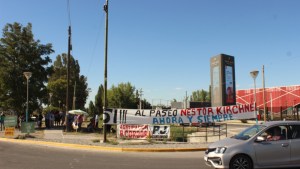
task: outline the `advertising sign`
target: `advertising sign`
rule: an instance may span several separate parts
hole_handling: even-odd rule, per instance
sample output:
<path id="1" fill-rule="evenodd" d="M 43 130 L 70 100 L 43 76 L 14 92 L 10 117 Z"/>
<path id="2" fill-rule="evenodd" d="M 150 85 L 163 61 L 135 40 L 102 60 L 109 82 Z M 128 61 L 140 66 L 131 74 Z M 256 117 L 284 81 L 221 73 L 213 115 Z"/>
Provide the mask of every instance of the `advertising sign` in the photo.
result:
<path id="1" fill-rule="evenodd" d="M 5 130 L 5 136 L 14 136 L 15 128 L 16 127 L 6 127 Z"/>
<path id="2" fill-rule="evenodd" d="M 227 104 L 233 104 L 234 102 L 234 96 L 233 79 L 233 70 L 232 66 L 225 66 L 225 81 L 226 87 L 225 85 L 226 91 L 226 99 L 225 99 Z"/>
<path id="3" fill-rule="evenodd" d="M 242 105 L 225 106 L 217 107 L 206 107 L 200 108 L 178 109 L 156 110 L 130 109 L 110 109 L 110 111 L 107 110 L 105 113 L 104 120 L 107 124 L 143 124 L 166 125 L 172 124 L 193 123 L 205 123 L 218 122 L 230 120 L 244 119 L 248 119 L 255 118 L 255 108 L 254 104 L 246 104 Z"/>
<path id="4" fill-rule="evenodd" d="M 15 127 L 17 124 L 17 116 L 6 116 L 4 119 L 4 126 L 7 127 Z"/>
<path id="5" fill-rule="evenodd" d="M 35 131 L 35 122 L 22 122 L 21 125 L 21 133 L 34 133 Z"/>

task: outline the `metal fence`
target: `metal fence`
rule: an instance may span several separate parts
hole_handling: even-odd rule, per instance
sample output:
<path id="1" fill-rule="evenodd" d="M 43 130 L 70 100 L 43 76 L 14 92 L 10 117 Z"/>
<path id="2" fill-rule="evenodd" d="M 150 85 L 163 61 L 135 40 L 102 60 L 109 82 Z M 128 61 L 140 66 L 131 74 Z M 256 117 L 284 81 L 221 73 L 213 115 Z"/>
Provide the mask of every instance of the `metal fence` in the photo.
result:
<path id="1" fill-rule="evenodd" d="M 163 141 L 182 142 L 207 142 L 213 138 L 215 139 L 213 140 L 220 140 L 222 136 L 228 137 L 227 136 L 227 124 L 225 123 L 216 123 L 209 124 L 203 123 L 201 124 L 191 124 L 193 125 L 188 124 L 174 125 L 170 125 L 169 133 L 169 137 L 148 137 L 147 139 L 155 141 Z M 118 132 L 115 125 L 112 125 L 114 132 Z M 134 140 L 134 138 L 128 138 L 124 137 L 121 139 L 129 139 Z M 117 134 L 111 132 L 108 134 L 112 135 Z"/>
<path id="2" fill-rule="evenodd" d="M 212 137 L 218 137 L 219 141 L 221 138 L 221 136 L 223 136 L 227 137 L 227 124 L 225 123 L 219 123 L 217 124 L 210 124 L 212 125 L 203 124 L 187 126 L 183 125 L 179 126 L 171 126 L 170 141 L 181 142 L 190 142 L 190 140 L 197 140 L 195 141 L 196 143 L 198 139 L 199 141 L 201 140 L 206 142 Z"/>

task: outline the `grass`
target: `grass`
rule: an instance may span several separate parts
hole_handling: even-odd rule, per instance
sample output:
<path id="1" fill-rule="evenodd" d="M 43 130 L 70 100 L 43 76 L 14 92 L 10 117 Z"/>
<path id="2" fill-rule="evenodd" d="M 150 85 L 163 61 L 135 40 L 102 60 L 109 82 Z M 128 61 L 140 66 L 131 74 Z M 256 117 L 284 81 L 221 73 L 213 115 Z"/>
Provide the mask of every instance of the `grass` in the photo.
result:
<path id="1" fill-rule="evenodd" d="M 100 143 L 100 139 L 93 139 L 92 142 L 95 143 Z"/>
<path id="2" fill-rule="evenodd" d="M 119 143 L 117 140 L 113 139 L 109 140 L 107 140 L 107 143 L 113 145 L 118 145 Z"/>

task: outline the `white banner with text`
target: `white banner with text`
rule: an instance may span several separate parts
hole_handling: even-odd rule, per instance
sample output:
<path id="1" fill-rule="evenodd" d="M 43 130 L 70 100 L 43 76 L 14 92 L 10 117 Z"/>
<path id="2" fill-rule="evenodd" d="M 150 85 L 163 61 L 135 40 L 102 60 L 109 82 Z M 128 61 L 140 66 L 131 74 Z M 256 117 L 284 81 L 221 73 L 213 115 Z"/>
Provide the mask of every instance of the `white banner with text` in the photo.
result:
<path id="1" fill-rule="evenodd" d="M 256 118 L 255 109 L 255 104 L 245 104 L 243 105 L 237 105 L 217 107 L 190 108 L 188 109 L 168 109 L 164 110 L 124 109 L 107 109 L 103 115 L 104 123 L 109 124 L 142 124 L 165 125 L 173 124 L 192 123 L 203 123 L 220 122 L 230 120 L 249 119 Z"/>

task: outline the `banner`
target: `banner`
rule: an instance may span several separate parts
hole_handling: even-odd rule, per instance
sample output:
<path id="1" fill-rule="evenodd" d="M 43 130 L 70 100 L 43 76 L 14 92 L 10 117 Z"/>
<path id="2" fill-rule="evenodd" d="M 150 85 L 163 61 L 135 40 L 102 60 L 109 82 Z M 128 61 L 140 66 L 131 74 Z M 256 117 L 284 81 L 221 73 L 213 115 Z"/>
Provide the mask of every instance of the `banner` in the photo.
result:
<path id="1" fill-rule="evenodd" d="M 121 124 L 117 126 L 118 128 L 117 137 L 120 138 L 140 139 L 146 139 L 149 135 L 149 129 L 148 125 L 133 125 Z"/>
<path id="2" fill-rule="evenodd" d="M 170 125 L 153 125 L 155 126 L 150 126 L 151 134 L 151 138 L 170 138 Z"/>
<path id="3" fill-rule="evenodd" d="M 178 109 L 156 110 L 130 109 L 107 109 L 103 115 L 104 123 L 109 124 L 143 124 L 166 125 L 172 124 L 191 123 L 208 123 L 225 121 L 230 120 L 247 119 L 256 118 L 255 109 L 255 104 L 246 104 L 244 105 L 239 105 L 216 107 L 190 108 L 188 109 Z"/>
<path id="4" fill-rule="evenodd" d="M 119 138 L 134 139 L 138 139 L 157 138 L 169 138 L 170 136 L 170 125 L 142 125 L 124 124 L 119 124 L 117 127 L 117 137 Z"/>

